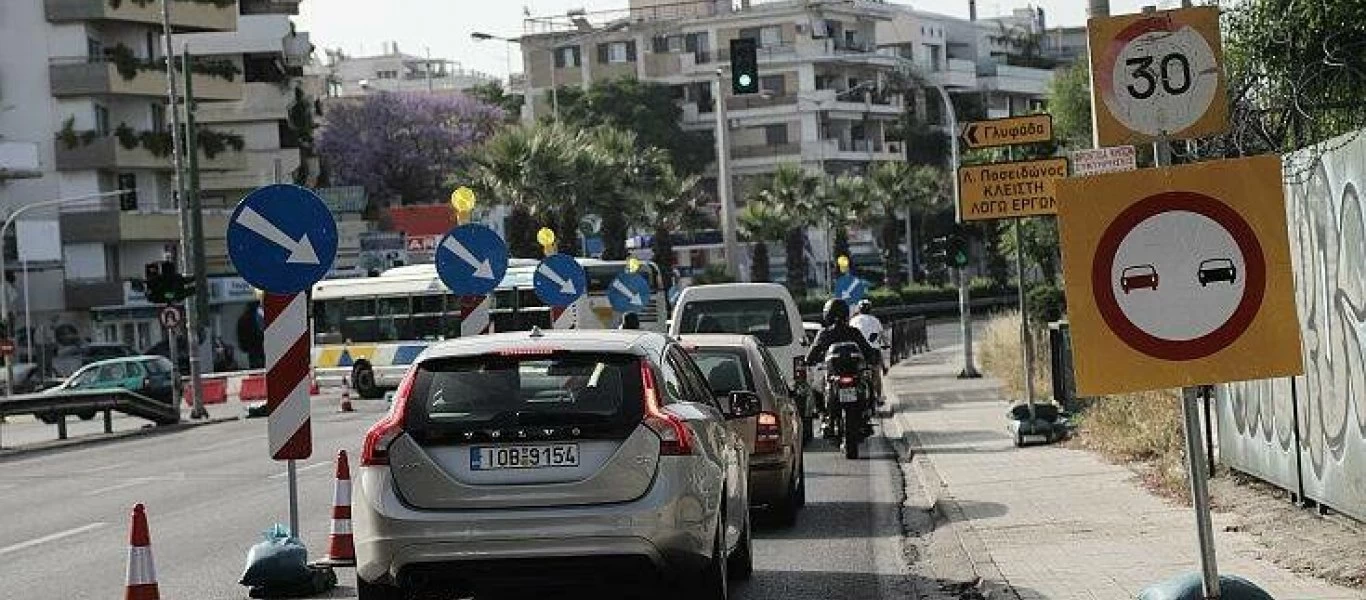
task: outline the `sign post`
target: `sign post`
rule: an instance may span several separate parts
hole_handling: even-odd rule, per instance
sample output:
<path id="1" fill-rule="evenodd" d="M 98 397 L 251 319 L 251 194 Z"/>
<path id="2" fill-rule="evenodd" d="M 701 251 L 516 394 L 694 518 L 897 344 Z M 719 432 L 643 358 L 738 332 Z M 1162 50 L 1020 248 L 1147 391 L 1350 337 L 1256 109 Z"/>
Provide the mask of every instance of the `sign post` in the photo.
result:
<path id="1" fill-rule="evenodd" d="M 226 235 L 229 257 L 241 276 L 253 286 L 264 291 L 266 375 L 269 449 L 273 459 L 287 461 L 290 529 L 292 535 L 299 537 L 297 479 L 295 461 L 312 456 L 311 411 L 309 396 L 310 344 L 308 321 L 308 290 L 332 268 L 338 244 L 337 225 L 322 198 L 304 188 L 283 183 L 259 188 L 244 198 L 231 215 Z"/>

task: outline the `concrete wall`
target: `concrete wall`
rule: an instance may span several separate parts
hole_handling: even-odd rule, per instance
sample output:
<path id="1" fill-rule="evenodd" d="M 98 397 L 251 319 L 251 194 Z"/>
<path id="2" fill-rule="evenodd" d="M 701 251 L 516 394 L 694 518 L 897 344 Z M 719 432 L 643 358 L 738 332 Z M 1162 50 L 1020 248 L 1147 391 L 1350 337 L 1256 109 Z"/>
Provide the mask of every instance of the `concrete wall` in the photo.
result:
<path id="1" fill-rule="evenodd" d="M 1305 375 L 1293 379 L 1293 387 L 1283 381 L 1220 386 L 1220 447 L 1224 462 L 1296 491 L 1296 468 L 1303 483 L 1303 496 L 1366 521 L 1366 251 L 1366 205 L 1362 190 L 1366 183 L 1366 138 L 1343 137 L 1288 156 L 1286 196 L 1293 267 L 1295 272 L 1298 316 L 1301 325 Z"/>

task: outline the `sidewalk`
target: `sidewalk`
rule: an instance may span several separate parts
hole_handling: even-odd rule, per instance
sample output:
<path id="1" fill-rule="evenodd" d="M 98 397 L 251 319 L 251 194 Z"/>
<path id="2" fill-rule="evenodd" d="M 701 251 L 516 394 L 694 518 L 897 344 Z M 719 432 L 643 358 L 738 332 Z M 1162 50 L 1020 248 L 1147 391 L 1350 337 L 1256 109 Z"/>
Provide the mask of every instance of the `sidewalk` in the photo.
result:
<path id="1" fill-rule="evenodd" d="M 887 435 L 912 450 L 912 469 L 933 501 L 949 522 L 985 589 L 1002 591 L 989 597 L 1060 600 L 1120 600 L 1133 598 L 1146 586 L 1184 572 L 1200 570 L 1192 510 L 1150 494 L 1139 485 L 1133 472 L 1088 452 L 1049 446 L 1015 448 L 1005 429 L 1006 403 L 1001 399 L 997 383 L 991 379 L 957 380 L 962 346 L 950 346 L 904 362 L 893 369 L 887 380 L 894 417 L 887 425 Z M 1343 588 L 1296 574 L 1258 557 L 1263 551 L 1249 534 L 1225 531 L 1227 515 L 1214 514 L 1218 559 L 1221 572 L 1240 575 L 1260 585 L 1279 600 L 1366 600 L 1366 591 Z"/>

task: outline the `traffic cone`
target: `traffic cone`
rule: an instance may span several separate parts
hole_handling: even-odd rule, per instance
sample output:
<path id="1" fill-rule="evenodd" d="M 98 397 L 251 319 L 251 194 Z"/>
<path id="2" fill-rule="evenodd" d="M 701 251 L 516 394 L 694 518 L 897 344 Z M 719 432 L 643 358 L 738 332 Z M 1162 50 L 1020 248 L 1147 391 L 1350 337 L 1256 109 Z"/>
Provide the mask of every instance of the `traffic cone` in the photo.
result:
<path id="1" fill-rule="evenodd" d="M 316 374 L 311 375 L 310 387 L 309 392 L 310 396 L 317 396 L 320 392 L 320 386 Z"/>
<path id="2" fill-rule="evenodd" d="M 355 566 L 356 562 L 351 523 L 351 481 L 346 451 L 341 450 L 337 456 L 333 507 L 329 538 L 329 550 L 322 563 L 333 566 Z"/>
<path id="3" fill-rule="evenodd" d="M 125 600 L 159 600 L 159 593 L 144 505 L 140 503 L 133 506 L 129 553 L 127 562 Z"/>
<path id="4" fill-rule="evenodd" d="M 343 380 L 343 388 L 340 403 L 340 412 L 352 412 L 354 409 L 351 403 L 350 392 L 351 387 L 348 379 L 344 377 Z"/>

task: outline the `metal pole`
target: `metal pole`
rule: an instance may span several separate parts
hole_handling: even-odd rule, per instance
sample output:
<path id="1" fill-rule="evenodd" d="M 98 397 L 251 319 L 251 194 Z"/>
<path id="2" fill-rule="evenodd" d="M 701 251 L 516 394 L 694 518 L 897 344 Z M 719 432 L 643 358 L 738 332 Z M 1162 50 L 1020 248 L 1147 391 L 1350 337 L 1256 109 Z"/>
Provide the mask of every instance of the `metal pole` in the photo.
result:
<path id="1" fill-rule="evenodd" d="M 1023 367 L 1024 388 L 1031 419 L 1031 428 L 1034 415 L 1035 394 L 1032 380 L 1033 362 L 1033 353 L 1028 331 L 1027 307 L 1025 289 L 1025 268 L 1021 222 L 1023 218 L 1014 218 L 1013 223 L 1016 250 L 1015 254 L 1017 274 L 1017 289 L 1020 318 L 1020 331 L 1023 361 Z"/>
<path id="2" fill-rule="evenodd" d="M 1201 440 L 1199 411 L 1197 401 L 1200 390 L 1200 386 L 1187 386 L 1182 389 L 1182 410 L 1184 426 L 1187 465 L 1195 514 L 1200 552 L 1204 597 L 1209 600 L 1218 600 L 1221 596 L 1213 536 L 1210 501 L 1207 484 L 1207 475 L 1203 458 L 1200 454 Z"/>
<path id="3" fill-rule="evenodd" d="M 723 96 L 723 70 L 719 67 L 716 72 L 714 100 L 715 104 L 716 128 L 717 184 L 718 194 L 721 205 L 721 222 L 726 259 L 726 274 L 733 278 L 740 279 L 739 265 L 740 260 L 737 236 L 736 211 L 731 186 L 729 141 L 728 136 L 728 121 L 725 100 Z"/>
<path id="4" fill-rule="evenodd" d="M 85 201 L 120 195 L 123 191 L 115 191 L 52 199 L 25 204 L 11 211 L 0 227 L 0 242 L 5 238 L 5 233 L 13 222 L 22 214 L 30 210 L 79 201 Z M 0 294 L 0 323 L 3 323 L 5 335 L 12 335 L 12 322 L 10 315 L 8 298 L 9 294 L 8 283 L 3 281 L 3 276 L 6 272 L 5 257 L 4 252 L 0 252 L 0 280 L 3 284 L 4 290 Z M 8 358 L 5 362 L 6 376 L 4 386 L 5 396 L 12 396 L 13 366 L 13 360 Z"/>
<path id="5" fill-rule="evenodd" d="M 202 375 L 203 371 L 200 333 L 208 310 L 206 267 L 204 251 L 202 211 L 199 205 L 197 131 L 194 118 L 195 104 L 192 84 L 191 57 L 187 46 L 184 52 L 182 61 L 185 80 L 185 139 L 188 149 L 188 180 L 183 187 L 181 257 L 182 273 L 193 273 L 195 284 L 195 294 L 185 303 L 187 348 L 190 382 L 193 393 L 193 406 L 190 415 L 192 419 L 207 418 L 208 414 L 203 404 Z"/>
<path id="6" fill-rule="evenodd" d="M 28 269 L 26 260 L 21 260 L 23 287 L 24 311 L 24 317 L 26 337 L 26 347 L 28 360 L 36 364 L 33 355 L 33 332 L 31 323 L 30 296 Z"/>
<path id="7" fill-rule="evenodd" d="M 172 388 L 172 405 L 180 410 L 183 388 L 181 377 L 185 374 L 180 373 L 178 360 L 179 354 L 177 328 L 163 328 L 164 333 L 168 346 L 169 359 L 172 364 L 173 381 Z M 192 393 L 195 397 L 194 402 L 198 403 L 199 391 L 192 388 Z"/>
<path id="8" fill-rule="evenodd" d="M 959 375 L 960 378 L 979 378 L 980 374 L 975 367 L 972 346 L 972 328 L 969 298 L 969 280 L 966 267 L 958 267 L 960 326 L 963 338 L 964 366 Z M 948 121 L 950 139 L 949 144 L 951 152 L 950 176 L 952 180 L 953 200 L 955 210 L 956 222 L 963 223 L 960 207 L 960 185 L 957 172 L 960 164 L 957 135 L 958 127 L 956 113 L 947 90 L 941 85 L 934 86 L 942 99 Z"/>
<path id="9" fill-rule="evenodd" d="M 550 63 L 550 79 L 552 107 L 552 118 L 557 124 L 559 120 L 558 113 L 559 109 L 558 94 L 557 90 L 558 86 L 557 82 L 556 71 L 557 67 L 555 63 L 557 56 L 558 50 L 551 48 L 552 55 Z"/>
<path id="10" fill-rule="evenodd" d="M 299 529 L 297 475 L 296 461 L 292 459 L 287 461 L 287 470 L 289 510 L 289 524 L 291 535 L 297 538 L 303 539 Z"/>

